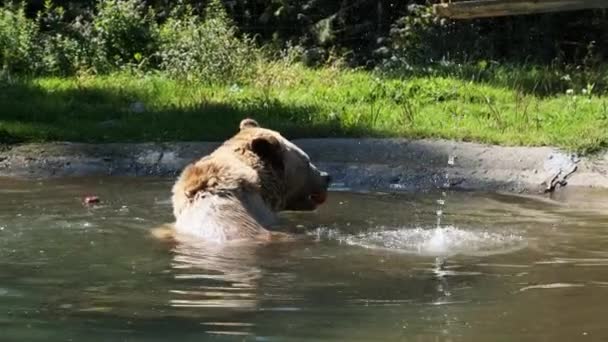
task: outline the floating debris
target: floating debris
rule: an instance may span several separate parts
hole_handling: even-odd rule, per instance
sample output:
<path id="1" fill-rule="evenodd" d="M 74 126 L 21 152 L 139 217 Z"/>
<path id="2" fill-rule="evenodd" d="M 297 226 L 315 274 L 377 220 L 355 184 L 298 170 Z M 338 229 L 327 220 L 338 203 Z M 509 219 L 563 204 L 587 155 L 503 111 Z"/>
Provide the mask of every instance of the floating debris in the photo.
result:
<path id="1" fill-rule="evenodd" d="M 88 205 L 99 204 L 100 202 L 100 200 L 98 196 L 94 196 L 90 195 L 92 196 L 86 196 L 83 201 L 84 203 L 84 204 Z"/>

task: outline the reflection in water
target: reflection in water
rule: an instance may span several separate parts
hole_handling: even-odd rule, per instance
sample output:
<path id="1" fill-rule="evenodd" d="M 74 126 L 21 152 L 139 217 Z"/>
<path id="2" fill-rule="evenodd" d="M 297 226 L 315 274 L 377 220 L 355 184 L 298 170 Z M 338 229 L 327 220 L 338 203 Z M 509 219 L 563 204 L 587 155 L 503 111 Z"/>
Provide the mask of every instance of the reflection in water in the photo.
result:
<path id="1" fill-rule="evenodd" d="M 173 247 L 171 267 L 175 281 L 170 291 L 170 306 L 177 309 L 196 310 L 210 309 L 236 311 L 256 311 L 259 307 L 259 303 L 257 291 L 262 273 L 256 253 L 260 246 L 255 244 L 229 245 L 225 246 L 181 238 Z M 254 323 L 226 319 L 219 321 L 211 319 L 202 323 L 207 333 L 223 335 L 249 335 Z"/>
<path id="2" fill-rule="evenodd" d="M 171 266 L 174 271 L 174 278 L 179 281 L 175 284 L 185 283 L 188 289 L 175 288 L 170 291 L 176 296 L 171 301 L 171 305 L 175 307 L 216 307 L 246 309 L 255 309 L 257 305 L 255 294 L 257 287 L 257 282 L 261 276 L 262 271 L 257 265 L 256 250 L 260 247 L 255 245 L 225 246 L 214 244 L 207 244 L 202 242 L 181 240 L 173 248 L 173 260 Z M 193 286 L 193 281 L 197 282 L 198 286 Z"/>

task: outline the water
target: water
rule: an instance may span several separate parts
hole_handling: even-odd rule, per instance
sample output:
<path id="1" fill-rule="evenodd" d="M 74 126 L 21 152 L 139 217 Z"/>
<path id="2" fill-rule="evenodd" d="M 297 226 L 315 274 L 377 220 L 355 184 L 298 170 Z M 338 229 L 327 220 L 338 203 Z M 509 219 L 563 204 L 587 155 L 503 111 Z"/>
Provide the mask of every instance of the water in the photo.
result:
<path id="1" fill-rule="evenodd" d="M 421 193 L 408 195 L 332 193 L 329 202 L 316 213 L 289 213 L 282 217 L 284 227 L 302 232 L 306 240 L 262 247 L 208 248 L 192 245 L 167 246 L 148 236 L 149 228 L 170 220 L 169 180 L 113 178 L 54 181 L 0 181 L 0 341 L 200 341 L 211 340 L 284 341 L 396 341 L 608 341 L 606 314 L 608 299 L 608 209 L 605 192 L 588 192 L 576 199 L 580 205 L 562 201 L 542 201 L 525 197 L 474 193 Z M 82 206 L 81 199 L 88 194 L 98 195 L 103 203 L 93 207 Z M 438 199 L 443 199 L 441 222 L 437 225 Z"/>

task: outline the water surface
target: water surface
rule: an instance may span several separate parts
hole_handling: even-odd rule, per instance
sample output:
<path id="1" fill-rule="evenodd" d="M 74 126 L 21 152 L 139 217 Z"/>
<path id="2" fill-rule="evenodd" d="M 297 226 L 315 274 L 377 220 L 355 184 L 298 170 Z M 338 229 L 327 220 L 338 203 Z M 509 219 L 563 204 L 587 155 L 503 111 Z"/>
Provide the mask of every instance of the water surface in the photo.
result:
<path id="1" fill-rule="evenodd" d="M 596 192 L 579 197 L 576 203 L 494 194 L 466 193 L 424 193 L 403 195 L 333 192 L 328 204 L 315 213 L 289 213 L 282 216 L 283 226 L 308 236 L 302 241 L 261 247 L 201 248 L 190 245 L 167 246 L 149 237 L 148 229 L 171 219 L 169 196 L 171 180 L 106 178 L 41 181 L 0 181 L 0 341 L 189 341 L 220 340 L 283 341 L 367 341 L 378 340 L 439 341 L 608 341 L 606 318 L 608 299 L 608 212 L 604 193 Z M 101 205 L 84 207 L 80 200 L 89 193 L 101 197 Z M 444 211 L 438 226 L 436 211 Z"/>

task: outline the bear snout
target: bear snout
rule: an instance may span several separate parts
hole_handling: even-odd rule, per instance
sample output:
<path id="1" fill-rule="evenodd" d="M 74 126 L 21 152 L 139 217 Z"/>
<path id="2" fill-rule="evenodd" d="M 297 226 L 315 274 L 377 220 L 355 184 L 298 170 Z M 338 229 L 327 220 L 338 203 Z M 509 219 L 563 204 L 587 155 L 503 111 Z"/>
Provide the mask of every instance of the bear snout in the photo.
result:
<path id="1" fill-rule="evenodd" d="M 323 181 L 325 186 L 328 187 L 330 184 L 332 180 L 331 175 L 329 173 L 325 172 L 321 172 L 321 177 Z"/>

